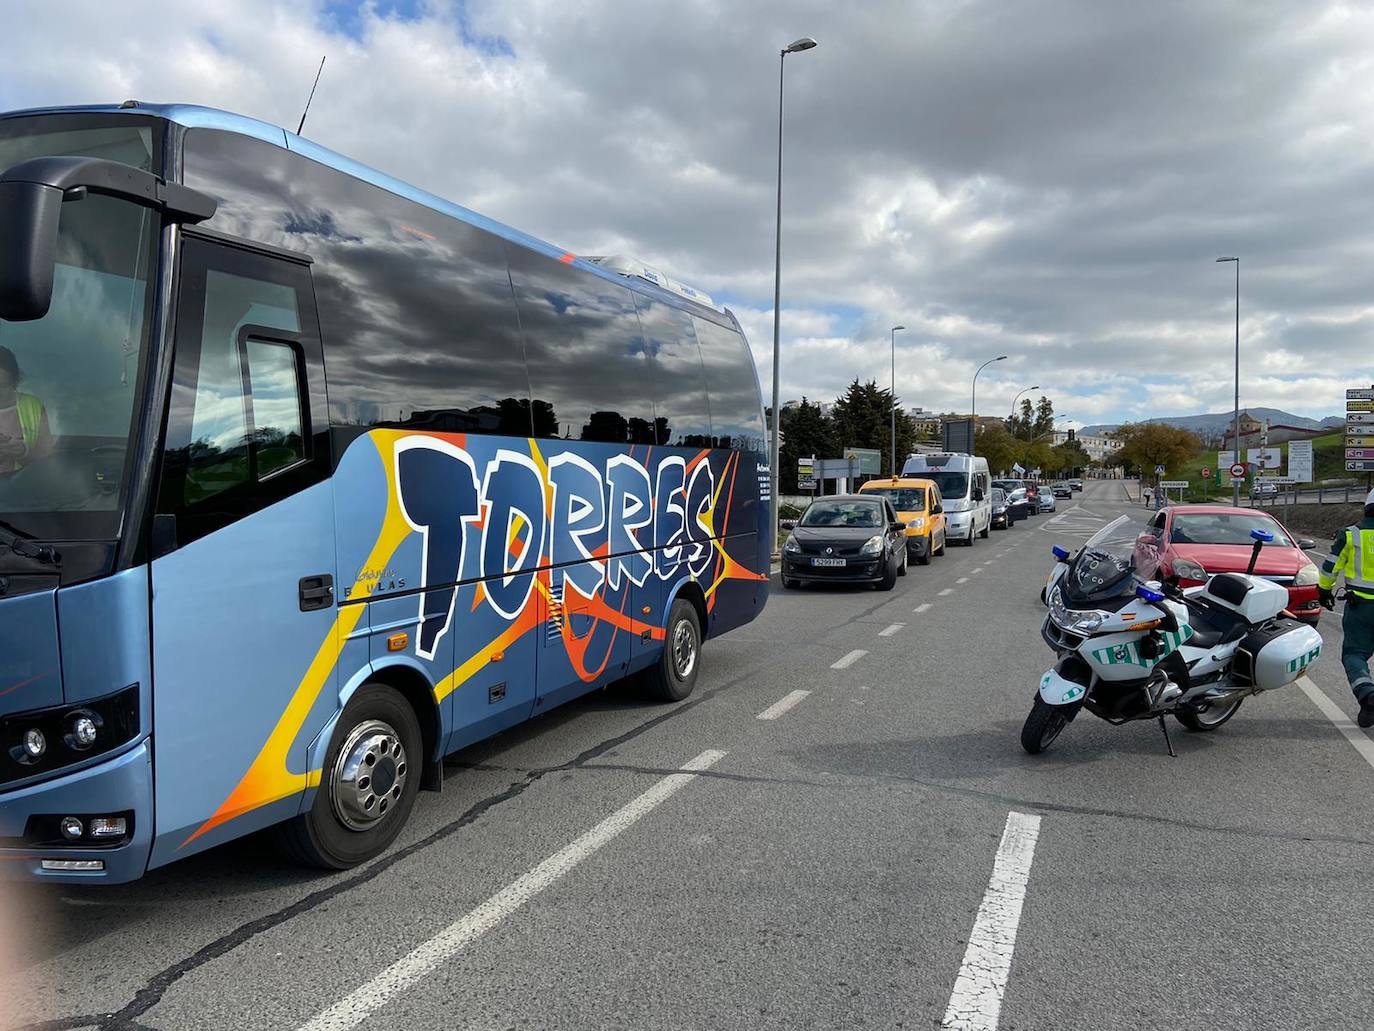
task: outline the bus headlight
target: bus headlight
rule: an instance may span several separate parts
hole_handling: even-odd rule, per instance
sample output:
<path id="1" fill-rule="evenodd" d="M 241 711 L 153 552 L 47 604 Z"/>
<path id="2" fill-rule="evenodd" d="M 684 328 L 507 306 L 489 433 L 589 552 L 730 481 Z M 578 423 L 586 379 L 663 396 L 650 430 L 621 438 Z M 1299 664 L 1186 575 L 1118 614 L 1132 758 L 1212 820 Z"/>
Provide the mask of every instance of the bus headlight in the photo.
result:
<path id="1" fill-rule="evenodd" d="M 77 704 L 13 714 L 0 718 L 0 784 L 60 770 L 65 767 L 111 751 L 137 737 L 140 731 L 139 685 L 135 684 L 114 694 Z"/>

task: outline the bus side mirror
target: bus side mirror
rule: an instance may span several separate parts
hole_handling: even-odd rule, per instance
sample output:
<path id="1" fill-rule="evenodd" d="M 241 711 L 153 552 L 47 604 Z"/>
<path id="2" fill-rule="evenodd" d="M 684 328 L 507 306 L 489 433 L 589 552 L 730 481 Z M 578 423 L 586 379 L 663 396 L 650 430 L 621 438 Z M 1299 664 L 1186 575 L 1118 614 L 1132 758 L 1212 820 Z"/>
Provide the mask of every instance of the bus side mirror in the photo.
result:
<path id="1" fill-rule="evenodd" d="M 61 190 L 40 183 L 19 181 L 0 181 L 0 320 L 19 322 L 39 319 L 47 314 L 52 300 L 59 218 L 64 196 Z"/>

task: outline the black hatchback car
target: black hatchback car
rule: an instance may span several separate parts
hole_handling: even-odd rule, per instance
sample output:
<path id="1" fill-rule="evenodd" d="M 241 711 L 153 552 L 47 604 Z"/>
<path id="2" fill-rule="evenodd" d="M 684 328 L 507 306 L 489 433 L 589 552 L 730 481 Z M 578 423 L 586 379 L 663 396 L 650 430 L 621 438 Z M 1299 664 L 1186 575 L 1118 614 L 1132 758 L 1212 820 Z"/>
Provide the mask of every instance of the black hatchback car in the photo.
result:
<path id="1" fill-rule="evenodd" d="M 906 573 L 907 559 L 905 528 L 887 499 L 868 494 L 821 497 L 812 501 L 802 515 L 783 548 L 781 578 L 784 588 L 793 588 L 805 583 L 868 583 L 884 590 L 892 589 L 897 577 Z"/>

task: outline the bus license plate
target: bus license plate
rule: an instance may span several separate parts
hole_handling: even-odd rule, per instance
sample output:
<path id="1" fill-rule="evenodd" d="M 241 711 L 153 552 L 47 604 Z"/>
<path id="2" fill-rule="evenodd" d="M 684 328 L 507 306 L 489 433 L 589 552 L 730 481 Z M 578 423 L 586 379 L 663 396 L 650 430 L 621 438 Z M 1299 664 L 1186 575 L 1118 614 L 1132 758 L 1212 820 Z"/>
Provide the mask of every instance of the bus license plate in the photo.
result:
<path id="1" fill-rule="evenodd" d="M 846 560 L 843 558 L 813 558 L 812 561 L 813 566 L 822 567 L 842 567 L 846 565 Z"/>

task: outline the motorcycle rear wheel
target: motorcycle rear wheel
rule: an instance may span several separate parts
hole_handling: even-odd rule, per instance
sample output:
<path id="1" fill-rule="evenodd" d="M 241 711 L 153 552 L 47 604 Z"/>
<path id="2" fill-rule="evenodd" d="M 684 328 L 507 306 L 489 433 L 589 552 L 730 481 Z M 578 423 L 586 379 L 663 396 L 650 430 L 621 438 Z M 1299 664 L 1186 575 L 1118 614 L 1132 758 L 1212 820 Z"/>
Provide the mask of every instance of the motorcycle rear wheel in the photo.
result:
<path id="1" fill-rule="evenodd" d="M 1174 713 L 1175 718 L 1188 730 L 1194 732 L 1209 732 L 1217 729 L 1235 715 L 1245 699 L 1241 698 L 1227 705 L 1221 706 L 1209 705 L 1201 711 L 1179 711 Z"/>
<path id="2" fill-rule="evenodd" d="M 1047 703 L 1037 695 L 1021 731 L 1021 743 L 1025 751 L 1030 754 L 1039 754 L 1049 747 L 1062 731 L 1069 721 L 1068 712 L 1069 706 L 1057 706 Z"/>

